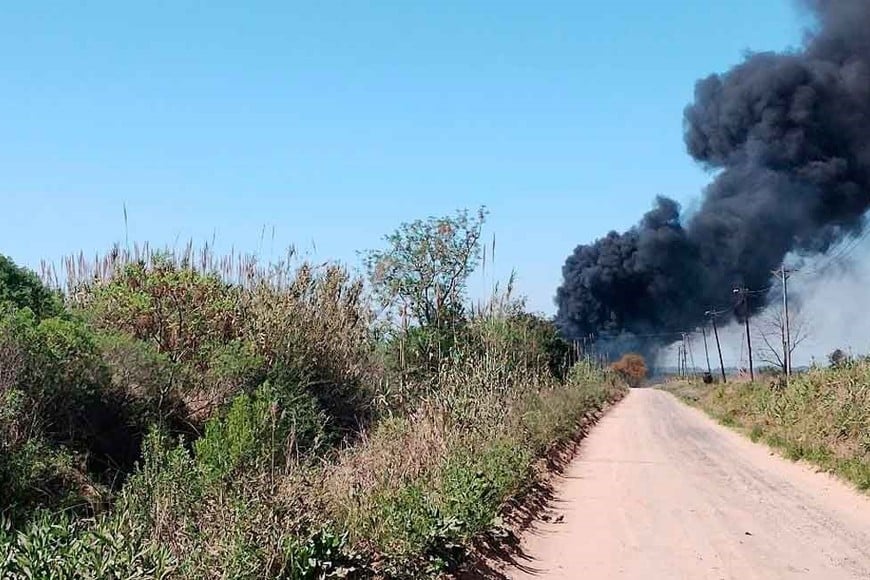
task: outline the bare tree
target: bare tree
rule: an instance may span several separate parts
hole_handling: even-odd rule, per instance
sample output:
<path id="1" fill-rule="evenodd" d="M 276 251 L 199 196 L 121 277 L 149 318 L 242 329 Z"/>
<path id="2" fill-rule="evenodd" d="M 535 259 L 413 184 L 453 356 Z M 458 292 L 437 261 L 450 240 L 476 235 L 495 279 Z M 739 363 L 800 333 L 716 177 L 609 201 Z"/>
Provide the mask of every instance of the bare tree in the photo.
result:
<path id="1" fill-rule="evenodd" d="M 779 368 L 786 374 L 788 362 L 798 346 L 809 337 L 809 322 L 799 309 L 795 309 L 789 314 L 788 337 L 786 335 L 786 327 L 782 309 L 772 307 L 770 310 L 757 318 L 756 328 L 764 346 L 759 353 L 759 358 L 764 362 Z M 788 356 L 785 356 L 786 344 L 788 345 Z"/>

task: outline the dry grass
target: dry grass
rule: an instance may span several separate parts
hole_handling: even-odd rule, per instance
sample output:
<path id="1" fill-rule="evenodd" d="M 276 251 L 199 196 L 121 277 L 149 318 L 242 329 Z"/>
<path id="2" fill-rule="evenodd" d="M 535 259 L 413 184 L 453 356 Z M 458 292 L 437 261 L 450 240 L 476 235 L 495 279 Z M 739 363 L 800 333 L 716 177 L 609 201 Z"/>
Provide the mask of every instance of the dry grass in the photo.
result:
<path id="1" fill-rule="evenodd" d="M 430 408 L 421 409 L 412 416 L 385 420 L 369 433 L 363 435 L 355 445 L 343 451 L 335 462 L 328 465 L 324 471 L 324 496 L 332 506 L 337 507 L 339 513 L 350 507 L 352 499 L 381 488 L 396 489 L 405 483 L 422 477 L 443 461 L 449 451 L 451 434 L 444 414 Z"/>
<path id="2" fill-rule="evenodd" d="M 725 424 L 743 429 L 755 440 L 759 439 L 782 450 L 792 459 L 805 459 L 846 478 L 862 489 L 870 489 L 870 359 L 861 359 L 836 368 L 815 368 L 792 377 L 787 386 L 780 378 L 771 378 L 764 382 L 712 385 L 676 383 L 666 387 L 685 400 L 700 407 Z"/>
<path id="3" fill-rule="evenodd" d="M 343 452 L 335 463 L 324 469 L 322 504 L 327 516 L 349 532 L 351 545 L 386 556 L 388 562 L 418 563 L 414 573 L 422 574 L 428 561 L 450 560 L 443 552 L 452 543 L 467 545 L 472 537 L 488 530 L 504 501 L 532 483 L 535 478 L 535 458 L 543 456 L 555 444 L 576 435 L 587 414 L 594 413 L 625 392 L 614 379 L 591 367 L 577 373 L 565 384 L 554 379 L 544 369 L 505 364 L 504 357 L 516 356 L 510 349 L 489 348 L 478 358 L 461 359 L 441 370 L 441 390 L 430 396 L 413 415 L 383 421 L 354 447 Z"/>

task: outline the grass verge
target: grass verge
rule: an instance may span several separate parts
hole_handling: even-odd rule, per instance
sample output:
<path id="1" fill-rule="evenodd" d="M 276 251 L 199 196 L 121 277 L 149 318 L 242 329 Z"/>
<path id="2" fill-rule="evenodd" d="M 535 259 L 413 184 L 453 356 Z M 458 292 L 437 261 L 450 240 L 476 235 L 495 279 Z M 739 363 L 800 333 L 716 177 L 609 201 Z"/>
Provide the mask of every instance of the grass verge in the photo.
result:
<path id="1" fill-rule="evenodd" d="M 748 383 L 733 382 L 725 384 L 707 385 L 700 383 L 673 382 L 663 387 L 684 401 L 703 410 L 724 425 L 737 429 L 756 441 L 761 441 L 779 450 L 791 460 L 805 460 L 850 482 L 863 491 L 870 490 L 870 360 L 860 359 L 832 368 L 816 368 L 793 376 L 787 384 L 780 378 Z"/>

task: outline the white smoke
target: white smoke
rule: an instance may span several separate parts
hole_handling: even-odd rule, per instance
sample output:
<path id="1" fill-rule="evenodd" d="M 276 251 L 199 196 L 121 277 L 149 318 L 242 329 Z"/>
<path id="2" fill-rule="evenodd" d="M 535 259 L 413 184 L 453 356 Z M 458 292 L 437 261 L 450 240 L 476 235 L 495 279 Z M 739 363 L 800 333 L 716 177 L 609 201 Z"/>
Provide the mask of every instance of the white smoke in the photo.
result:
<path id="1" fill-rule="evenodd" d="M 786 266 L 793 271 L 788 278 L 790 335 L 799 341 L 792 354 L 792 362 L 795 368 L 816 364 L 827 364 L 829 353 L 839 348 L 852 355 L 870 354 L 870 230 L 862 236 L 844 240 L 826 254 L 807 258 L 791 255 L 786 258 Z M 754 368 L 768 366 L 776 357 L 771 356 L 763 335 L 781 353 L 781 336 L 778 329 L 782 306 L 780 281 L 775 277 L 771 277 L 769 306 L 750 320 L 750 331 Z M 719 334 L 723 361 L 728 373 L 738 369 L 748 369 L 748 350 L 744 325 L 731 320 L 727 323 L 720 321 Z M 705 372 L 707 368 L 702 332 L 698 329 L 687 335 L 687 364 L 698 372 Z M 679 341 L 661 350 L 655 365 L 662 370 L 671 371 L 677 368 Z M 710 365 L 714 374 L 718 373 L 719 361 L 712 329 L 709 325 L 706 329 Z"/>

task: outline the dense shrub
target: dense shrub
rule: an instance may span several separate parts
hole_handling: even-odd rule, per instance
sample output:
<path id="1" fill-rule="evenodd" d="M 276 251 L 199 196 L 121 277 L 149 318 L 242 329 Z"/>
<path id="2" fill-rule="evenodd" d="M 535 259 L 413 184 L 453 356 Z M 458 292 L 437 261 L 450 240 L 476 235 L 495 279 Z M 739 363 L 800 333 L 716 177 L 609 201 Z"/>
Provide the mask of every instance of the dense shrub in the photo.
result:
<path id="1" fill-rule="evenodd" d="M 297 385 L 274 385 L 268 381 L 249 395 L 244 392 L 235 398 L 224 417 L 215 417 L 207 422 L 204 435 L 196 442 L 196 454 L 199 465 L 210 477 L 224 478 L 238 468 L 255 468 L 275 470 L 277 466 L 283 472 L 288 461 L 307 454 L 328 441 L 326 429 L 327 418 L 319 408 L 315 399 Z"/>
<path id="2" fill-rule="evenodd" d="M 427 327 L 413 326 L 392 337 L 384 350 L 385 361 L 388 365 L 390 371 L 401 377 L 406 381 L 424 381 L 437 371 L 443 358 L 449 358 L 457 343 L 461 344 L 461 339 L 465 329 L 458 325 L 452 328 L 444 327 Z"/>
<path id="3" fill-rule="evenodd" d="M 88 481 L 91 475 L 106 483 L 118 482 L 118 473 L 128 471 L 138 456 L 142 425 L 137 423 L 132 409 L 109 388 L 111 378 L 100 352 L 95 335 L 84 323 L 74 317 L 37 319 L 30 309 L 8 310 L 0 318 L 0 342 L 4 343 L 6 353 L 13 352 L 17 368 L 13 386 L 6 391 L 21 393 L 16 411 L 5 410 L 19 417 L 14 428 L 20 431 L 26 428 L 28 438 L 41 445 L 50 442 L 61 447 L 52 455 L 77 457 L 70 463 L 81 464 L 79 480 Z M 64 478 L 70 481 L 74 469 L 68 469 Z"/>
<path id="4" fill-rule="evenodd" d="M 510 324 L 513 334 L 513 346 L 515 352 L 522 353 L 526 360 L 526 364 L 532 364 L 536 365 L 545 364 L 550 373 L 555 377 L 561 380 L 565 379 L 569 369 L 577 362 L 576 355 L 569 343 L 560 337 L 559 333 L 554 323 L 539 316 L 532 314 L 521 312 L 513 314 L 510 318 Z"/>
<path id="5" fill-rule="evenodd" d="M 249 392 L 279 367 L 298 376 L 340 427 L 352 429 L 371 414 L 374 383 L 369 324 L 371 316 L 362 294 L 361 282 L 349 276 L 343 268 L 331 265 L 316 269 L 304 264 L 294 271 L 281 271 L 279 277 L 253 268 L 244 275 L 245 283 L 229 284 L 211 271 L 202 271 L 171 255 L 155 254 L 144 260 L 116 265 L 111 276 L 81 286 L 76 293 L 75 305 L 98 329 L 115 334 L 120 332 L 150 344 L 173 365 L 173 396 L 184 402 L 185 420 L 199 426 L 241 393 Z"/>
<path id="6" fill-rule="evenodd" d="M 343 267 L 329 264 L 317 269 L 304 264 L 287 276 L 283 285 L 260 283 L 245 295 L 247 313 L 244 329 L 245 340 L 254 345 L 254 352 L 265 358 L 271 373 L 277 372 L 292 375 L 315 397 L 334 422 L 335 426 L 347 433 L 359 429 L 374 417 L 374 401 L 383 378 L 374 357 L 375 347 L 371 335 L 372 309 L 362 290 L 362 281 L 349 275 Z"/>
<path id="7" fill-rule="evenodd" d="M 155 421 L 161 423 L 180 419 L 183 413 L 181 409 L 181 394 L 186 377 L 182 366 L 172 362 L 164 353 L 160 353 L 152 343 L 139 340 L 130 335 L 119 332 L 96 334 L 96 342 L 109 376 L 108 391 L 130 409 L 140 423 L 145 424 Z"/>
<path id="8" fill-rule="evenodd" d="M 440 368 L 436 385 L 428 391 L 423 405 L 408 418 L 382 422 L 366 440 L 348 451 L 326 474 L 325 510 L 349 532 L 349 541 L 358 550 L 377 553 L 383 570 L 397 577 L 415 578 L 430 573 L 452 569 L 463 559 L 469 538 L 491 527 L 503 502 L 531 481 L 533 460 L 546 452 L 554 443 L 572 437 L 582 417 L 621 396 L 620 382 L 589 362 L 580 362 L 563 383 L 550 374 L 546 357 L 525 356 L 515 351 L 525 323 L 521 320 L 481 318 L 467 328 L 474 338 Z"/>
<path id="9" fill-rule="evenodd" d="M 63 309 L 59 294 L 51 291 L 45 287 L 34 273 L 25 268 L 17 266 L 7 257 L 0 253 L 0 306 L 5 305 L 20 309 L 28 308 L 38 319 L 60 315 Z"/>
<path id="10" fill-rule="evenodd" d="M 82 471 L 81 459 L 68 449 L 54 445 L 37 433 L 31 433 L 27 431 L 31 426 L 30 415 L 26 412 L 25 399 L 20 391 L 11 390 L 0 394 L 0 491 L 0 505 L 10 523 L 26 520 L 32 511 L 41 507 L 60 509 L 79 508 L 97 500 L 100 492 Z"/>
<path id="11" fill-rule="evenodd" d="M 242 315 L 238 289 L 223 282 L 218 276 L 199 273 L 192 268 L 179 266 L 170 256 L 157 254 L 148 265 L 138 262 L 127 264 L 113 278 L 93 284 L 79 294 L 79 306 L 84 307 L 96 326 L 105 330 L 125 332 L 140 339 L 154 342 L 160 352 L 167 354 L 172 361 L 188 363 L 199 370 L 205 369 L 210 343 L 227 343 L 238 336 L 238 320 Z"/>
<path id="12" fill-rule="evenodd" d="M 375 320 L 374 303 L 359 280 L 337 265 L 261 268 L 252 260 L 217 260 L 209 255 L 114 251 L 91 269 L 79 259 L 67 297 L 71 310 L 34 309 L 19 298 L 0 309 L 0 513 L 4 514 L 0 542 L 0 576 L 77 577 L 75 570 L 94 570 L 104 577 L 285 578 L 371 577 L 416 578 L 457 569 L 474 537 L 494 527 L 505 501 L 533 481 L 536 462 L 555 444 L 574 436 L 581 421 L 623 393 L 615 376 L 583 360 L 572 367 L 571 351 L 550 322 L 528 314 L 508 294 L 478 309 L 464 308 L 464 281 L 478 259 L 481 214 L 412 224 L 398 246 L 440 268 L 437 285 L 419 286 L 417 321 Z M 380 279 L 392 300 L 405 290 L 379 270 Z M 440 245 L 414 248 L 407 244 L 424 243 L 428 231 L 436 231 Z M 55 512 L 84 504 L 89 509 Z"/>

